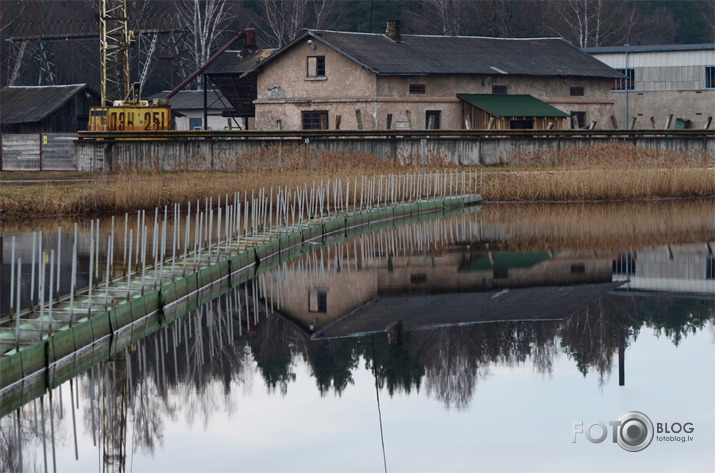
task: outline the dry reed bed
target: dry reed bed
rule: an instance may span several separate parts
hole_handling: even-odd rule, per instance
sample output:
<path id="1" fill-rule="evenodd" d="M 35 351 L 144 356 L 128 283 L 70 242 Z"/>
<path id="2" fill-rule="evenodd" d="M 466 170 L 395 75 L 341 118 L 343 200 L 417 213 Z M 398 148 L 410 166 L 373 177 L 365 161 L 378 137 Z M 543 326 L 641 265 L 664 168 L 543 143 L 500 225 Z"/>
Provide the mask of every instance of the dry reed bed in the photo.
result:
<path id="1" fill-rule="evenodd" d="M 567 204 L 489 204 L 484 206 L 481 214 L 482 224 L 485 229 L 485 237 L 499 241 L 499 249 L 528 250 L 541 250 L 545 249 L 611 253 L 628 249 L 637 249 L 668 244 L 681 244 L 715 242 L 715 197 L 696 200 L 667 200 L 644 202 L 614 202 Z"/>
<path id="2" fill-rule="evenodd" d="M 595 169 L 585 168 L 551 171 L 542 170 L 530 171 L 513 171 L 489 173 L 484 182 L 483 196 L 486 201 L 600 201 L 671 198 L 694 198 L 715 196 L 715 170 L 702 167 L 680 168 L 664 168 L 660 169 L 615 167 L 607 169 Z"/>
<path id="3" fill-rule="evenodd" d="M 30 185 L 4 184 L 0 187 L 0 217 L 68 216 L 114 214 L 229 194 L 256 191 L 260 188 L 294 187 L 330 179 L 382 174 L 422 172 L 422 157 L 403 153 L 394 158 L 347 152 L 323 152 L 306 155 L 304 147 L 262 147 L 238 157 L 226 158 L 219 163 L 222 170 L 170 172 L 121 170 L 110 176 L 100 176 L 92 183 Z M 655 150 L 612 142 L 611 143 L 534 153 L 517 152 L 507 158 L 510 168 L 480 168 L 484 173 L 482 194 L 486 201 L 596 201 L 650 199 L 680 197 L 691 198 L 715 196 L 715 157 L 699 151 Z M 432 152 L 426 158 L 426 171 L 463 169 L 447 165 L 445 158 Z"/>

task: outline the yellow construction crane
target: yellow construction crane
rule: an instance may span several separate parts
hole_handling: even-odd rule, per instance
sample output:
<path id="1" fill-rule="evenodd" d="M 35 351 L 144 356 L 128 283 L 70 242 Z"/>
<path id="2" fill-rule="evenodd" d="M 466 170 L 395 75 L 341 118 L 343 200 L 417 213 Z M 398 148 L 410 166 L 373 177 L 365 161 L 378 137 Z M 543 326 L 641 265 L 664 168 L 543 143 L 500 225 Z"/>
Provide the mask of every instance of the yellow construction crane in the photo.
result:
<path id="1" fill-rule="evenodd" d="M 134 41 L 134 33 L 128 27 L 126 0 L 101 0 L 99 16 L 100 26 L 101 74 L 101 94 L 102 106 L 90 109 L 89 131 L 154 131 L 171 129 L 171 110 L 167 99 L 156 99 L 150 103 L 141 99 L 140 83 L 131 84 L 129 65 L 129 50 Z"/>

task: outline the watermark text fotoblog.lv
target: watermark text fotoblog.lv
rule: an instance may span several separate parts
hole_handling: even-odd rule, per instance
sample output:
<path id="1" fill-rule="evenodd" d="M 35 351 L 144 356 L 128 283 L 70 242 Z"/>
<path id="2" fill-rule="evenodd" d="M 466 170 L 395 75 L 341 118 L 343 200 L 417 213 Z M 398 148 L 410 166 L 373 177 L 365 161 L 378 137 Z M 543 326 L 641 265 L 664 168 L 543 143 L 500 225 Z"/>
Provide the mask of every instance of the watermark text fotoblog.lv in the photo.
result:
<path id="1" fill-rule="evenodd" d="M 653 440 L 664 442 L 679 442 L 683 443 L 693 441 L 693 437 L 694 427 L 693 422 L 681 422 L 663 423 L 659 422 L 654 425 L 649 417 L 639 411 L 629 411 L 620 416 L 616 421 L 608 421 L 608 426 L 610 426 L 612 443 L 616 443 L 626 451 L 635 452 L 643 450 L 650 445 Z M 582 435 L 591 443 L 601 443 L 609 437 L 609 429 L 603 421 L 594 421 L 584 425 L 584 421 L 574 421 L 572 427 L 572 443 L 576 443 L 578 438 Z"/>

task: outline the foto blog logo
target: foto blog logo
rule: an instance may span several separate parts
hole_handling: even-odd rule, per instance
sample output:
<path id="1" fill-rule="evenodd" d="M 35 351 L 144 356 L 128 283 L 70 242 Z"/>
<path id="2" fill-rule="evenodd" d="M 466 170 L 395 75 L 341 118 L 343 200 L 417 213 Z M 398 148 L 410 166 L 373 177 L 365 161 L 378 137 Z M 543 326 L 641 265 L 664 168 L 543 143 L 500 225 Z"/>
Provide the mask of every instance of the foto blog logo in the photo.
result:
<path id="1" fill-rule="evenodd" d="M 611 433 L 612 442 L 617 444 L 626 451 L 633 452 L 637 452 L 642 450 L 649 446 L 653 439 L 654 435 L 654 427 L 652 421 L 643 413 L 636 411 L 629 411 L 620 416 L 617 420 L 608 422 L 612 432 Z M 590 423 L 584 427 L 583 422 L 573 422 L 572 439 L 572 443 L 576 443 L 578 433 L 582 434 L 592 443 L 602 443 L 608 436 L 608 428 L 602 421 L 595 421 Z"/>

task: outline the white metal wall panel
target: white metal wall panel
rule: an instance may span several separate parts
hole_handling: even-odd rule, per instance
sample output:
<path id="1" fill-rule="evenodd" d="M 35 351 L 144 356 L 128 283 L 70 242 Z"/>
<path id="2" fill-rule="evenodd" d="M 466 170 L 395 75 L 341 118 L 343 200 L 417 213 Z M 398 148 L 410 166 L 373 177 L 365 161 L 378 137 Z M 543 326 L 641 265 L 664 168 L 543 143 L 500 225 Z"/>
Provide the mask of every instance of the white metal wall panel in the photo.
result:
<path id="1" fill-rule="evenodd" d="M 2 134 L 2 170 L 9 171 L 21 171 L 40 170 L 40 134 Z"/>
<path id="2" fill-rule="evenodd" d="M 42 135 L 43 137 L 43 150 L 42 170 L 73 171 L 77 170 L 77 164 L 74 141 L 78 138 L 76 133 L 46 133 Z"/>
<path id="3" fill-rule="evenodd" d="M 671 51 L 628 53 L 628 68 L 655 67 L 674 67 L 715 65 L 715 50 L 699 51 Z M 626 57 L 625 53 L 606 53 L 604 54 L 593 54 L 592 56 L 598 59 L 611 67 L 619 69 L 626 67 Z"/>

